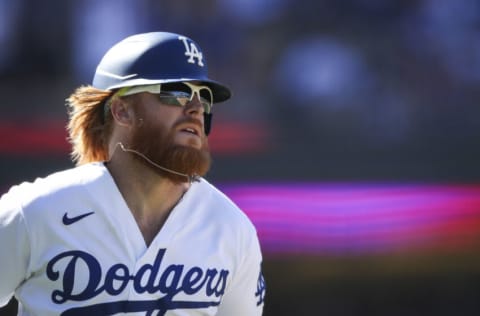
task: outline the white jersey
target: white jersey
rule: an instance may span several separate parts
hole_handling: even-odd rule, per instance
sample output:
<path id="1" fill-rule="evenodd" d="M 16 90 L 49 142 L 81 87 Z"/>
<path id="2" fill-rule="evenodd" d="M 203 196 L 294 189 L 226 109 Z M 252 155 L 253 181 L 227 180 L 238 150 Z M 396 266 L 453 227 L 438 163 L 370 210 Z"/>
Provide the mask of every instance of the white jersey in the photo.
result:
<path id="1" fill-rule="evenodd" d="M 0 199 L 0 306 L 5 305 L 14 294 L 19 302 L 19 315 L 112 315 L 116 314 L 137 315 L 212 315 L 245 316 L 262 314 L 265 287 L 261 271 L 261 253 L 255 229 L 247 217 L 224 195 L 205 180 L 194 182 L 173 210 L 162 228 L 148 248 L 132 214 L 103 163 L 93 163 L 57 173 L 31 183 L 25 183 L 14 187 Z"/>

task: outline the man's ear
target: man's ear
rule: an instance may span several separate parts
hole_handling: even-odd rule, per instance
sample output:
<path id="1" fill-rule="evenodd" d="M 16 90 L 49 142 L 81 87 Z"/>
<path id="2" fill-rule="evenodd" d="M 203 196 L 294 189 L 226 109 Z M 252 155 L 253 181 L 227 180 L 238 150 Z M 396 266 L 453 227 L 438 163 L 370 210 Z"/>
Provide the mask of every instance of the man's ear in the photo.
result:
<path id="1" fill-rule="evenodd" d="M 124 100 L 123 100 L 119 98 L 114 98 L 111 103 L 110 106 L 110 110 L 113 118 L 119 125 L 124 126 L 131 126 L 133 125 L 134 115 L 132 107 Z"/>

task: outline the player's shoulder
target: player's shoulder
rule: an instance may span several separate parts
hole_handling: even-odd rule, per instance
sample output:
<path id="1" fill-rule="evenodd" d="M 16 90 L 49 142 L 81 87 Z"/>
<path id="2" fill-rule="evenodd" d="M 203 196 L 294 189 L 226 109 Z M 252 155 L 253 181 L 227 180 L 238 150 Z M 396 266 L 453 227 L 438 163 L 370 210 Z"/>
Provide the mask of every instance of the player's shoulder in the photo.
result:
<path id="1" fill-rule="evenodd" d="M 200 200 L 207 202 L 216 206 L 215 208 L 224 210 L 228 214 L 243 214 L 239 207 L 227 196 L 219 189 L 211 183 L 202 177 L 196 184 L 195 190 L 194 194 L 198 196 Z"/>
<path id="2" fill-rule="evenodd" d="M 26 181 L 11 187 L 9 191 L 3 195 L 1 199 L 7 201 L 16 201 L 16 203 L 23 205 L 27 205 L 38 200 L 51 199 L 57 196 L 72 194 L 81 189 L 86 184 L 91 181 L 93 181 L 104 173 L 103 163 L 93 163 L 58 171 L 44 177 L 39 177 L 32 181 Z"/>
<path id="3" fill-rule="evenodd" d="M 247 229 L 255 231 L 255 228 L 247 215 L 240 207 L 218 188 L 205 179 L 203 178 L 197 183 L 197 187 L 195 193 L 205 206 L 205 210 L 210 213 L 211 218 L 229 223 L 231 223 L 236 226 L 242 226 Z"/>

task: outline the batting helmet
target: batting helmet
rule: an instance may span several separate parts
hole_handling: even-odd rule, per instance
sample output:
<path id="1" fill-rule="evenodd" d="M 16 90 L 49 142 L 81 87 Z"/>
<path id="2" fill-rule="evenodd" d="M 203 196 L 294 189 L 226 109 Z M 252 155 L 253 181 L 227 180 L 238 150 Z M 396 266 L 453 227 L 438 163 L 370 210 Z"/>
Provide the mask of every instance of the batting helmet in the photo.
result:
<path id="1" fill-rule="evenodd" d="M 198 81 L 202 84 L 209 86 L 213 93 L 213 102 L 221 102 L 230 98 L 231 92 L 226 86 L 208 78 L 207 64 L 200 47 L 191 39 L 182 35 L 165 32 L 153 32 L 130 36 L 119 42 L 109 49 L 100 62 L 94 76 L 92 85 L 96 88 L 106 90 L 112 90 L 124 87 L 178 82 Z"/>

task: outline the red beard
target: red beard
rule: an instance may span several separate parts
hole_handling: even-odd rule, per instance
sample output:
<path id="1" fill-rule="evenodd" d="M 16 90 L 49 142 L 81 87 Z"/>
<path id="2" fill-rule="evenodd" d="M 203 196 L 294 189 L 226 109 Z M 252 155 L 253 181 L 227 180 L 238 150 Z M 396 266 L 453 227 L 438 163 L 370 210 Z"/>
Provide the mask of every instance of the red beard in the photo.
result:
<path id="1" fill-rule="evenodd" d="M 149 159 L 160 166 L 189 176 L 178 175 L 158 168 L 140 156 L 134 155 L 137 159 L 163 177 L 170 179 L 173 183 L 180 183 L 189 181 L 193 176 L 204 176 L 209 170 L 211 163 L 211 159 L 206 136 L 202 136 L 202 149 L 197 149 L 189 146 L 177 145 L 173 143 L 175 127 L 186 122 L 198 123 L 195 119 L 188 118 L 177 121 L 170 132 L 161 127 L 155 127 L 146 120 L 141 124 L 134 127 L 130 147 L 146 156 Z"/>

